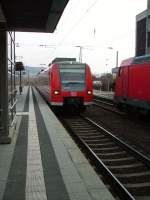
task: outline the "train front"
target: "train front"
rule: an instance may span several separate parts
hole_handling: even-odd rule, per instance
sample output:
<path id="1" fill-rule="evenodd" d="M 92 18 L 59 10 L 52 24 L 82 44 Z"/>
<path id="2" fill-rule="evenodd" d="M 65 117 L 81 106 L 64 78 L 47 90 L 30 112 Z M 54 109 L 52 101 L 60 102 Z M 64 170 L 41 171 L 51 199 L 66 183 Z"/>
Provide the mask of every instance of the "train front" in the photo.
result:
<path id="1" fill-rule="evenodd" d="M 53 99 L 57 100 L 57 105 L 72 105 L 76 106 L 80 108 L 84 108 L 87 104 L 88 105 L 92 103 L 93 96 L 92 85 L 92 77 L 89 66 L 87 64 L 77 63 L 60 63 L 57 65 L 58 73 L 58 77 L 60 84 L 57 84 L 57 87 L 60 86 L 60 88 L 55 88 L 55 91 L 53 91 Z M 56 77 L 55 75 L 55 82 L 57 82 Z"/>

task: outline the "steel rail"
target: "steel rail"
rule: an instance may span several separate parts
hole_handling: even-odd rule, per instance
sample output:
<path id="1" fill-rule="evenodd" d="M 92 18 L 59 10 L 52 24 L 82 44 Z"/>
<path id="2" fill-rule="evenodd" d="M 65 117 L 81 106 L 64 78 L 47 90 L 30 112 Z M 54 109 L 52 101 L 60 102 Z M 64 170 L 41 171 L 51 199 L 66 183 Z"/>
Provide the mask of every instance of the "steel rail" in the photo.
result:
<path id="1" fill-rule="evenodd" d="M 110 166 L 106 164 L 105 165 L 105 160 L 103 163 L 103 158 L 99 157 L 95 151 L 94 153 L 93 145 L 99 145 L 102 143 L 94 143 L 92 144 L 89 138 L 86 142 L 82 137 L 88 138 L 88 131 L 87 124 L 85 124 L 81 121 L 80 123 L 79 121 L 79 125 L 73 123 L 71 126 L 71 121 L 70 123 L 66 125 L 72 133 L 75 133 L 73 135 L 77 142 L 84 147 L 84 149 L 88 152 L 88 156 L 90 157 L 97 167 L 97 169 L 100 169 L 100 172 L 103 172 L 104 176 L 107 177 L 112 187 L 116 191 L 118 196 L 122 199 L 126 200 L 127 199 L 131 200 L 130 199 L 134 200 L 137 199 L 133 195 L 138 194 L 138 190 L 136 194 L 134 191 L 132 195 L 132 192 L 128 188 L 125 183 L 124 185 L 118 178 L 122 176 L 123 178 L 123 175 L 119 175 L 115 176 L 116 172 L 112 172 L 109 168 Z M 80 115 L 83 119 L 83 120 L 92 125 L 91 127 L 94 126 L 97 131 L 97 136 L 98 134 L 98 130 L 104 135 L 106 136 L 113 141 L 116 145 L 120 146 L 122 150 L 126 150 L 124 151 L 129 155 L 127 156 L 132 155 L 134 159 L 135 159 L 139 162 L 141 162 L 139 164 L 148 168 L 149 170 L 150 166 L 150 159 L 127 144 L 115 136 L 110 132 L 101 126 L 99 125 L 89 118 L 84 116 L 85 115 Z M 80 129 L 79 135 L 74 132 L 79 131 Z M 63 119 L 63 123 L 64 122 L 68 120 Z M 84 128 L 81 127 L 83 126 Z M 73 129 L 75 128 L 76 130 Z M 96 149 L 98 148 L 97 146 Z"/>
<path id="2" fill-rule="evenodd" d="M 97 99 L 94 98 L 94 101 L 99 102 L 106 105 L 113 106 L 115 104 L 111 103 L 110 103 Z"/>
<path id="3" fill-rule="evenodd" d="M 81 116 L 95 126 L 95 127 L 100 129 L 110 137 L 114 140 L 112 141 L 116 141 L 118 143 L 124 148 L 129 151 L 136 156 L 137 160 L 138 158 L 140 162 L 141 161 L 149 167 L 150 167 L 150 159 L 146 157 L 146 156 L 135 149 L 127 144 L 127 143 L 124 142 L 118 138 L 110 132 L 101 126 L 99 125 L 89 118 L 82 115 Z"/>
<path id="4" fill-rule="evenodd" d="M 67 123 L 67 129 L 68 127 L 71 132 L 72 132 L 74 137 L 78 143 L 84 147 L 88 153 L 88 156 L 92 157 L 92 161 L 94 161 L 94 162 L 98 168 L 102 170 L 104 175 L 106 176 L 111 183 L 111 184 L 116 191 L 118 196 L 122 198 L 124 200 L 135 200 L 135 199 L 132 195 L 123 185 L 113 174 L 108 168 L 101 160 L 86 143 L 81 137 L 74 133 L 74 132 Z M 63 122 L 65 122 L 64 119 Z M 82 117 L 84 118 L 83 115 Z"/>
<path id="5" fill-rule="evenodd" d="M 102 96 L 93 95 L 94 99 L 95 99 L 99 100 L 103 102 L 107 102 L 113 104 L 113 102 L 114 104 L 113 99 Z"/>
<path id="6" fill-rule="evenodd" d="M 83 146 L 87 149 L 88 153 L 92 154 L 90 155 L 94 160 L 95 164 L 96 162 L 97 167 L 100 167 L 103 171 L 103 172 L 111 182 L 112 183 L 114 187 L 120 187 L 116 189 L 119 193 L 119 196 L 123 197 L 124 200 L 135 200 L 135 199 L 130 193 L 123 185 L 113 174 L 107 167 L 98 157 L 92 150 L 82 139 L 76 135 L 76 137 L 78 137 L 78 141 L 79 140 L 81 141 Z"/>
<path id="7" fill-rule="evenodd" d="M 109 111 L 118 115 L 122 115 L 121 116 L 125 115 L 125 113 L 115 110 L 113 110 L 109 108 L 107 108 L 99 104 L 95 103 L 92 104 L 103 109 L 104 110 L 105 110 Z"/>

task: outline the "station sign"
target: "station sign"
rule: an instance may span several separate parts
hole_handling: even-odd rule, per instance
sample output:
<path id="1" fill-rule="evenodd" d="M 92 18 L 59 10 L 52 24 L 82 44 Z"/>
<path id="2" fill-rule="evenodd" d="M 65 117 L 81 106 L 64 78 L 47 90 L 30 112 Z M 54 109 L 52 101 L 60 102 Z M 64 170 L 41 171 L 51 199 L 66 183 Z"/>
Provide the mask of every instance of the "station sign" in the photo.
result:
<path id="1" fill-rule="evenodd" d="M 24 62 L 16 62 L 15 65 L 15 71 L 20 71 L 25 70 L 23 63 Z"/>

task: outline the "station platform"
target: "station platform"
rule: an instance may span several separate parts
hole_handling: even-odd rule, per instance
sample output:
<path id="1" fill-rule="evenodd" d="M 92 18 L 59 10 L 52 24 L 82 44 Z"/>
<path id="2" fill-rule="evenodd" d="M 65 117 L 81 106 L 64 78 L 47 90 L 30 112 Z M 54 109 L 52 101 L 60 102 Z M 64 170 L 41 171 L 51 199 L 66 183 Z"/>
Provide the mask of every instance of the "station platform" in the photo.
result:
<path id="1" fill-rule="evenodd" d="M 114 94 L 114 92 L 112 91 L 104 91 L 98 90 L 94 90 L 93 93 L 96 97 L 97 96 L 111 100 L 113 100 Z"/>
<path id="2" fill-rule="evenodd" d="M 8 145 L 0 145 L 0 200 L 113 200 L 114 198 L 107 188 L 100 179 L 87 160 L 69 135 L 37 91 L 33 88 L 29 87 L 25 87 L 22 95 L 18 95 L 17 112 L 17 124 L 15 132 L 12 139 L 12 143 Z"/>

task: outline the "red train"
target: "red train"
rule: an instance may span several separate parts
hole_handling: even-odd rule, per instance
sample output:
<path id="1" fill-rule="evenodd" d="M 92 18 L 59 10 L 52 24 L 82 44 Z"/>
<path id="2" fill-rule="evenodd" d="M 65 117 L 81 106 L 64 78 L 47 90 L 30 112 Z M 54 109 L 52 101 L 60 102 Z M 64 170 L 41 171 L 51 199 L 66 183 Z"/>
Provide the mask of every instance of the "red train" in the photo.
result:
<path id="1" fill-rule="evenodd" d="M 57 61 L 53 62 L 50 66 L 50 67 L 40 73 L 35 79 L 34 83 L 39 91 L 41 92 L 51 105 L 56 106 L 70 105 L 74 105 L 78 107 L 83 109 L 88 105 L 92 104 L 93 95 L 92 84 L 92 77 L 91 73 L 90 68 L 87 64 L 80 63 L 73 61 L 64 61 L 64 60 L 59 62 L 58 58 Z"/>
<path id="2" fill-rule="evenodd" d="M 130 58 L 122 62 L 120 67 L 118 73 L 116 81 L 115 92 L 114 101 L 120 109 L 124 108 L 128 108 L 128 110 L 132 109 L 132 110 L 148 112 L 150 111 L 150 55 L 145 55 L 147 56 L 142 56 L 138 57 Z"/>

